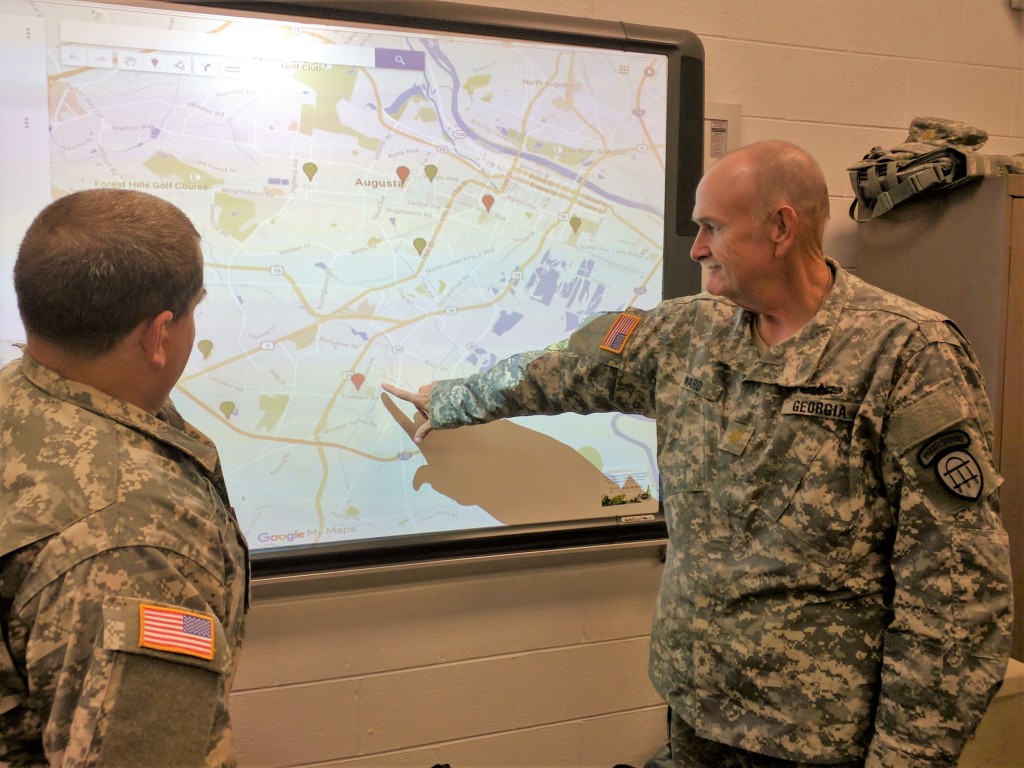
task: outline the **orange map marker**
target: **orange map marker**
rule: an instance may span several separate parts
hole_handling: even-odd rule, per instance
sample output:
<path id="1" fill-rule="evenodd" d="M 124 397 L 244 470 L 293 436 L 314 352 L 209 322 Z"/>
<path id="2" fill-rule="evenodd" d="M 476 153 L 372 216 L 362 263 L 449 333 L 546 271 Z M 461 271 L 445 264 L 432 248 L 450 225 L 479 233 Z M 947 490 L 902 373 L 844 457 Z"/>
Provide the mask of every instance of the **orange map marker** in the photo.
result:
<path id="1" fill-rule="evenodd" d="M 491 194 L 487 194 L 482 197 L 483 204 L 488 212 L 490 211 L 492 206 L 494 202 L 494 198 Z"/>
<path id="2" fill-rule="evenodd" d="M 401 182 L 404 184 L 410 173 L 409 168 L 405 166 L 399 166 L 396 170 L 396 174 Z"/>

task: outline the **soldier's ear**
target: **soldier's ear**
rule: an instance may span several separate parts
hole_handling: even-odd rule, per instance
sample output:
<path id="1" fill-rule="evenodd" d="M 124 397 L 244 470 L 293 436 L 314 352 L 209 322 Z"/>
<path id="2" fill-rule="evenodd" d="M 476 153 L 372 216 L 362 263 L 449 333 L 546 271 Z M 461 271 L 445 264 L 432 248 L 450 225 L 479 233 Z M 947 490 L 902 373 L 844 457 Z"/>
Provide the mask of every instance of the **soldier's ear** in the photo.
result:
<path id="1" fill-rule="evenodd" d="M 783 252 L 792 246 L 796 239 L 797 215 L 794 209 L 788 205 L 780 205 L 769 218 L 769 236 L 776 247 L 776 252 Z"/>
<path id="2" fill-rule="evenodd" d="M 142 339 L 142 347 L 147 360 L 152 366 L 161 370 L 167 362 L 167 351 L 166 347 L 167 335 L 167 327 L 174 317 L 171 311 L 165 310 L 148 322 L 145 327 Z"/>

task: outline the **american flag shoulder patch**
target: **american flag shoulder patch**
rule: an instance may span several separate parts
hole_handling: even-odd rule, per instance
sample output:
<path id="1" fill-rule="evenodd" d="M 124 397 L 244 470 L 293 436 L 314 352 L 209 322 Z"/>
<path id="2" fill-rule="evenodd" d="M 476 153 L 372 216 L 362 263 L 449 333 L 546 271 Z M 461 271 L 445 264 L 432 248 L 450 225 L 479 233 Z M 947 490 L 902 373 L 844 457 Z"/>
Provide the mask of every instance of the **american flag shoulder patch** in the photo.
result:
<path id="1" fill-rule="evenodd" d="M 640 317 L 623 311 L 612 325 L 600 345 L 601 349 L 621 355 L 627 341 L 640 322 Z"/>
<path id="2" fill-rule="evenodd" d="M 185 654 L 209 660 L 214 658 L 214 624 L 212 616 L 161 606 L 140 604 L 140 629 L 139 646 L 174 653 Z"/>

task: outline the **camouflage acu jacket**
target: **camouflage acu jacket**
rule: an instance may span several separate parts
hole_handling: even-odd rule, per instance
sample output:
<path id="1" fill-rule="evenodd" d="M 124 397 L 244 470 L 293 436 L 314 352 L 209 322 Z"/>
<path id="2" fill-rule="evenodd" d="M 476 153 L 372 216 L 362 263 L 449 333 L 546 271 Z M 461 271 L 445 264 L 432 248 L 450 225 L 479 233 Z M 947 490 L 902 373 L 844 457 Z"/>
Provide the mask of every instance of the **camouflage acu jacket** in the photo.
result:
<path id="1" fill-rule="evenodd" d="M 836 286 L 815 318 L 795 336 L 759 355 L 751 332 L 752 314 L 709 294 L 667 301 L 651 312 L 633 311 L 638 323 L 609 314 L 589 320 L 564 343 L 508 359 L 484 374 L 436 384 L 429 403 L 432 425 L 442 428 L 534 413 L 617 411 L 642 414 L 657 419 L 659 461 L 670 543 L 652 631 L 650 675 L 660 694 L 704 738 L 789 760 L 824 763 L 864 760 L 868 766 L 954 766 L 1005 672 L 1012 608 L 1007 539 L 998 517 L 991 414 L 978 364 L 962 335 L 943 317 L 870 286 L 832 263 Z"/>
<path id="2" fill-rule="evenodd" d="M 226 496 L 215 446 L 169 409 L 158 418 L 85 386 L 61 378 L 26 355 L 0 371 L 0 625 L 0 765 L 103 766 L 223 766 L 235 763 L 226 703 L 242 639 L 248 580 L 248 551 Z"/>

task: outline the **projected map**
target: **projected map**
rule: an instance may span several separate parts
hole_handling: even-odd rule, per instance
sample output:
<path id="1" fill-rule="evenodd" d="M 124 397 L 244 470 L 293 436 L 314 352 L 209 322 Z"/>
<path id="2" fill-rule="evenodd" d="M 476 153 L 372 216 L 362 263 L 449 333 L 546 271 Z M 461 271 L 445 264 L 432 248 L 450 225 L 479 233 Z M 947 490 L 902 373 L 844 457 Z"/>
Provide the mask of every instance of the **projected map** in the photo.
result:
<path id="1" fill-rule="evenodd" d="M 434 434 L 420 447 L 409 439 L 411 410 L 381 394 L 382 381 L 413 389 L 434 379 L 468 375 L 515 351 L 538 348 L 566 335 L 593 311 L 653 306 L 661 296 L 666 80 L 657 56 L 404 32 L 64 3 L 0 1 L 3 94 L 4 145 L 14 131 L 27 141 L 0 153 L 7 179 L 1 192 L 19 214 L 4 226 L 3 360 L 18 354 L 10 345 L 21 338 L 9 278 L 16 243 L 32 215 L 57 195 L 98 186 L 135 189 L 165 197 L 188 213 L 203 236 L 208 296 L 197 312 L 197 347 L 173 397 L 183 415 L 219 444 L 232 500 L 253 549 L 388 536 L 611 514 L 609 506 L 651 511 L 657 489 L 653 424 L 633 417 L 539 417 Z M 34 159 L 31 183 L 13 171 Z"/>

